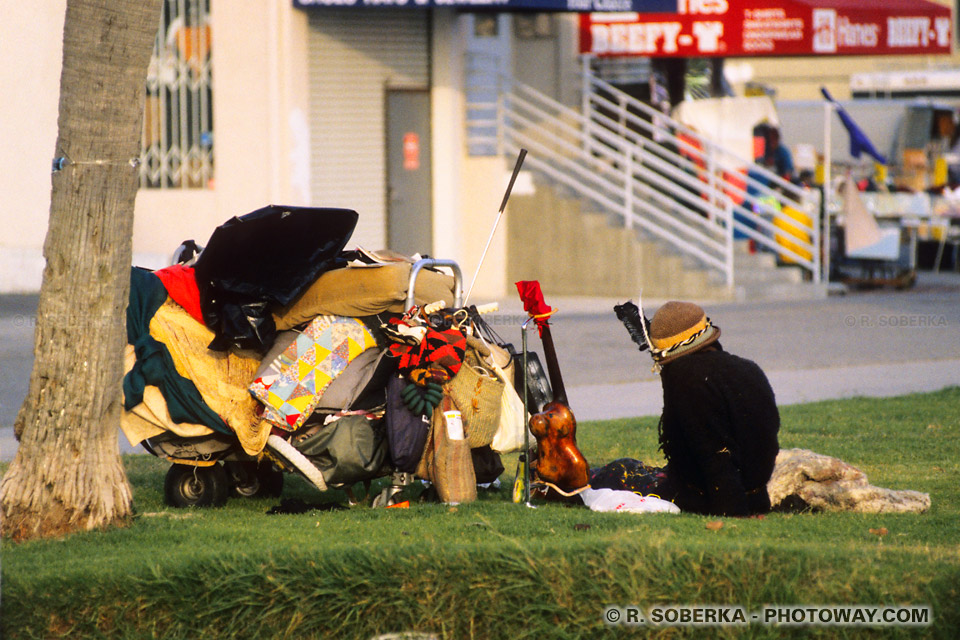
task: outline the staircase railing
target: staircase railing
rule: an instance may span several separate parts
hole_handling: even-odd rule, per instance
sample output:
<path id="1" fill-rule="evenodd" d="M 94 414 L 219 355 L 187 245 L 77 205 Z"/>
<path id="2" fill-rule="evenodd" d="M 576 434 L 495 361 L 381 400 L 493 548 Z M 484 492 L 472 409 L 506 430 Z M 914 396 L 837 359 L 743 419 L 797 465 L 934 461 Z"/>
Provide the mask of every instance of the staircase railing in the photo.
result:
<path id="1" fill-rule="evenodd" d="M 686 171 L 696 174 L 700 180 L 725 193 L 732 200 L 734 229 L 741 235 L 751 239 L 760 247 L 777 255 L 781 260 L 798 265 L 808 271 L 814 281 L 820 282 L 819 227 L 818 220 L 819 194 L 785 180 L 768 169 L 721 147 L 690 128 L 596 77 L 585 69 L 583 76 L 583 112 L 586 118 L 608 126 L 615 120 L 617 134 L 637 144 L 642 144 L 650 137 L 670 149 L 667 155 Z"/>
<path id="2" fill-rule="evenodd" d="M 597 205 L 628 227 L 637 228 L 721 274 L 728 288 L 734 285 L 733 237 L 736 229 L 759 245 L 811 271 L 814 280 L 819 280 L 819 264 L 817 223 L 805 224 L 794 212 L 804 212 L 812 221 L 814 204 L 807 199 L 804 191 L 758 166 L 735 180 L 723 169 L 742 161 L 689 129 L 589 74 L 585 74 L 583 112 L 569 107 L 521 83 L 498 76 L 495 88 L 483 83 L 467 87 L 468 144 L 472 153 L 516 154 L 520 148 L 528 148 L 527 165 Z"/>

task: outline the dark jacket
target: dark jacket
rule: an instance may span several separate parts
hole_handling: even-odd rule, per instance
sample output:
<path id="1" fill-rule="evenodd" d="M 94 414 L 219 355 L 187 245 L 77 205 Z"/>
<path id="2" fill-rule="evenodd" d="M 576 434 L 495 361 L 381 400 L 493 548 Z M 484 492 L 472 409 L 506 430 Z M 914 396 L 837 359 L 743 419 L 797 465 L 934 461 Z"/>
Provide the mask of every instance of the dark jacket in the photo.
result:
<path id="1" fill-rule="evenodd" d="M 660 438 L 661 448 L 667 460 L 667 484 L 675 495 L 675 502 L 682 510 L 705 514 L 742 516 L 768 512 L 771 506 L 765 486 L 771 475 L 779 448 L 777 436 L 780 422 L 773 391 L 763 371 L 753 362 L 725 352 L 719 348 L 695 352 L 665 364 L 661 372 L 664 400 Z"/>

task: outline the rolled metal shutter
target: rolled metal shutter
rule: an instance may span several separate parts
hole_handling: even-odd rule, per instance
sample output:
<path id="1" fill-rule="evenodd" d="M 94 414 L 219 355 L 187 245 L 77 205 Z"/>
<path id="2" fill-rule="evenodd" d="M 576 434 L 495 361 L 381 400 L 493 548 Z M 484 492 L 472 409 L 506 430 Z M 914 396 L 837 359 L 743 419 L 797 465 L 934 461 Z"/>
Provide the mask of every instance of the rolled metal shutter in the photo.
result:
<path id="1" fill-rule="evenodd" d="M 386 247 L 387 181 L 385 138 L 385 91 L 389 88 L 429 88 L 429 14 L 425 11 L 406 9 L 324 9 L 309 10 L 310 135 L 311 139 L 311 192 L 314 206 L 344 207 L 358 210 L 360 218 L 349 246 L 361 245 L 373 249 Z"/>

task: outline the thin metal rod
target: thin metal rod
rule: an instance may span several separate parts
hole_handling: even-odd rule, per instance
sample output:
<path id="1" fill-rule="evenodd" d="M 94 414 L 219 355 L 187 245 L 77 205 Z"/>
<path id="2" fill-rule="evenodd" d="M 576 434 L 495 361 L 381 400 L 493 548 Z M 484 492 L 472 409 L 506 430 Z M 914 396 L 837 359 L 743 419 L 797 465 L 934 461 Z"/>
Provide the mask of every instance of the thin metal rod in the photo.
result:
<path id="1" fill-rule="evenodd" d="M 492 229 L 480 258 L 470 286 L 464 299 L 464 305 L 466 305 L 475 284 L 484 260 L 504 212 L 511 192 L 528 150 L 521 148 L 514 168 Z"/>
<path id="2" fill-rule="evenodd" d="M 823 161 L 824 165 L 823 174 L 824 178 L 823 189 L 823 229 L 822 234 L 823 244 L 821 282 L 826 282 L 829 287 L 830 280 L 831 258 L 831 215 L 830 206 L 832 198 L 832 137 L 831 128 L 834 106 L 832 102 L 827 101 L 824 106 L 824 144 Z"/>
<path id="3" fill-rule="evenodd" d="M 524 502 L 529 505 L 530 497 L 530 470 L 529 421 L 530 417 L 529 413 L 528 384 L 528 355 L 527 332 L 528 325 L 532 318 L 530 318 L 521 325 L 522 341 L 523 382 L 524 386 L 523 392 L 524 416 L 524 450 L 523 454 L 525 462 L 523 466 L 524 478 Z"/>

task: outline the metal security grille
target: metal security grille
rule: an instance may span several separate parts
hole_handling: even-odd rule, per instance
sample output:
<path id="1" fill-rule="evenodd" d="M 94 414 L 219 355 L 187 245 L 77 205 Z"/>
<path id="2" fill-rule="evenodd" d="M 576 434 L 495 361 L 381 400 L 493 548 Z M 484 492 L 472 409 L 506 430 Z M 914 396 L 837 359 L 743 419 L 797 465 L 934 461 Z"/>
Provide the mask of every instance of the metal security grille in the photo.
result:
<path id="1" fill-rule="evenodd" d="M 209 188 L 213 182 L 213 141 L 210 0 L 164 0 L 161 21 L 147 75 L 140 172 L 140 185 L 144 188 Z"/>

